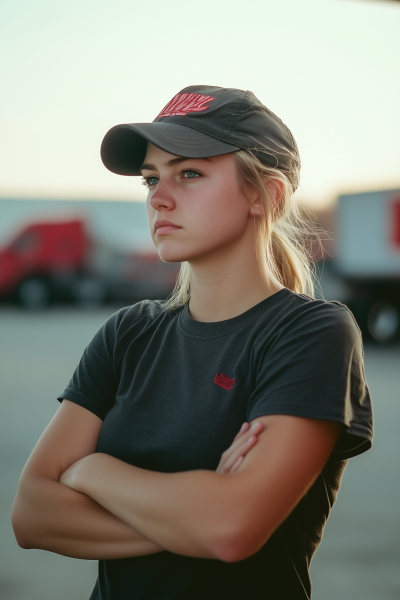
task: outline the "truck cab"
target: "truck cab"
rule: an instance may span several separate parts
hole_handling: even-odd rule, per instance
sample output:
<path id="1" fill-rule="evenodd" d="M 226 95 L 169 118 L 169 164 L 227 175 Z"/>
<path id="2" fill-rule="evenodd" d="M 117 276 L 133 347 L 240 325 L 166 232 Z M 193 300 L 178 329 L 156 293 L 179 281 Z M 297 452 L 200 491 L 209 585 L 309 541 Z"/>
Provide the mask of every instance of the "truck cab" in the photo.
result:
<path id="1" fill-rule="evenodd" d="M 63 290 L 84 268 L 85 258 L 89 243 L 83 222 L 79 220 L 56 222 L 35 222 L 24 227 L 7 246 L 0 249 L 0 296 L 16 297 L 26 308 L 40 308 L 46 305 L 57 296 L 61 294 Z"/>

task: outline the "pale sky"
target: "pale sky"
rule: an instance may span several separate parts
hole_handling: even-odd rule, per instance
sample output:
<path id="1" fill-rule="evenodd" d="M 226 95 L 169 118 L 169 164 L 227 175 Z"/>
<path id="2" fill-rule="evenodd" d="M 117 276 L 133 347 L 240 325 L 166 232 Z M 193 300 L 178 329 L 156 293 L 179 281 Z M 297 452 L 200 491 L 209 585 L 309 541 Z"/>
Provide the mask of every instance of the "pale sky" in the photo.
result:
<path id="1" fill-rule="evenodd" d="M 177 0 L 142 2 L 123 0 L 14 0 L 0 3 L 1 102 L 0 121 L 0 197 L 73 198 L 144 200 L 145 192 L 139 178 L 117 176 L 107 171 L 100 161 L 99 148 L 107 129 L 119 123 L 152 121 L 168 101 L 182 88 L 195 83 L 249 89 L 288 125 L 297 141 L 303 165 L 299 196 L 318 206 L 324 206 L 342 192 L 400 187 L 400 3 L 368 0 L 199 0 L 195 3 Z"/>

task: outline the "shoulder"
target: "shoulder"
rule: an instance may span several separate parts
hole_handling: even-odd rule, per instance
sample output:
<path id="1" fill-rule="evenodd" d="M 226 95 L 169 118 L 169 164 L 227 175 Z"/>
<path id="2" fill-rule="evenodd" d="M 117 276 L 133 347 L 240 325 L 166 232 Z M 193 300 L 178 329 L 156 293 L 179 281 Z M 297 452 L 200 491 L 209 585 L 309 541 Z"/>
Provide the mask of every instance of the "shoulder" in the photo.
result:
<path id="1" fill-rule="evenodd" d="M 145 329 L 165 314 L 165 310 L 166 300 L 143 300 L 132 305 L 122 308 L 109 317 L 103 326 L 105 328 L 111 333 L 118 334 L 132 327 L 138 326 L 143 329 Z"/>
<path id="2" fill-rule="evenodd" d="M 368 448 L 372 439 L 372 419 L 371 400 L 364 373 L 364 355 L 361 334 L 352 314 L 347 307 L 336 301 L 315 300 L 307 296 L 289 292 L 270 322 L 270 337 L 264 337 L 265 343 L 255 355 L 255 389 L 250 401 L 251 408 L 250 413 L 251 418 L 269 414 L 283 414 L 339 422 L 346 426 L 346 434 L 340 444 L 340 456 L 350 457 Z M 351 440 L 348 435 L 355 436 Z"/>
<path id="3" fill-rule="evenodd" d="M 328 335 L 331 341 L 338 339 L 354 343 L 361 341 L 361 333 L 352 313 L 346 306 L 337 301 L 328 301 L 321 299 L 314 299 L 304 294 L 290 293 L 281 305 L 278 318 L 280 334 L 294 338 L 298 336 L 306 336 L 310 338 L 320 339 Z"/>
<path id="4" fill-rule="evenodd" d="M 162 319 L 165 312 L 165 305 L 166 301 L 160 300 L 144 300 L 129 306 L 122 308 L 113 314 L 107 319 L 96 333 L 88 347 L 90 349 L 97 349 L 103 351 L 109 356 L 113 356 L 116 346 L 120 346 L 120 341 L 125 347 L 128 342 L 136 338 L 155 323 L 158 320 Z"/>
<path id="5" fill-rule="evenodd" d="M 361 332 L 350 310 L 344 305 L 336 301 L 327 301 L 292 292 L 288 289 L 282 300 L 274 306 L 273 312 L 266 314 L 255 325 L 256 341 L 253 355 L 262 362 L 268 358 L 268 362 L 275 361 L 282 365 L 289 362 L 293 364 L 302 364 L 307 361 L 308 368 L 315 364 L 323 365 L 325 369 L 337 363 L 340 359 L 348 363 L 355 359 L 361 364 L 364 353 Z"/>

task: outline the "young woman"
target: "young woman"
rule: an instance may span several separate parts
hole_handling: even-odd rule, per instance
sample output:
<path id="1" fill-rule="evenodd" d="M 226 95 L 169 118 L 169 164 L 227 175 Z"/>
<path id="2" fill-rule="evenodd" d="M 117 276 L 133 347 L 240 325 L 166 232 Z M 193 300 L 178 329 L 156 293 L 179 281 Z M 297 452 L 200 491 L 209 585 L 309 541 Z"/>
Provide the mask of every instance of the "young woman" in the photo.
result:
<path id="1" fill-rule="evenodd" d="M 151 235 L 162 261 L 183 263 L 174 294 L 166 301 L 143 301 L 120 310 L 105 323 L 88 346 L 68 386 L 60 396 L 61 407 L 36 446 L 24 470 L 13 510 L 13 523 L 18 543 L 25 548 L 40 548 L 73 557 L 99 560 L 99 574 L 91 600 L 174 599 L 310 599 L 309 563 L 321 539 L 323 527 L 335 498 L 347 459 L 370 448 L 372 436 L 371 402 L 364 376 L 361 336 L 350 312 L 341 303 L 313 300 L 312 279 L 303 237 L 308 231 L 291 198 L 298 184 L 300 161 L 296 144 L 288 128 L 250 92 L 207 86 L 191 86 L 177 94 L 152 123 L 121 125 L 110 130 L 102 143 L 102 160 L 111 171 L 126 175 L 142 175 L 148 190 L 146 207 Z"/>

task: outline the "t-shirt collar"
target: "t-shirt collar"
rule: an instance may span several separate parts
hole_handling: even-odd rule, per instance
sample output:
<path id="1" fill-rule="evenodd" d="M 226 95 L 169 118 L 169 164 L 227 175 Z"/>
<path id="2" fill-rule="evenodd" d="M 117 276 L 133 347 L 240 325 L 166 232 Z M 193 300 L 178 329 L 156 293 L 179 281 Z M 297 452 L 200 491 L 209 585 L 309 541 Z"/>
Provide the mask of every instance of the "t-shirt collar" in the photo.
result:
<path id="1" fill-rule="evenodd" d="M 184 307 L 180 316 L 180 325 L 185 332 L 200 337 L 213 337 L 228 334 L 241 327 L 262 316 L 268 310 L 288 297 L 292 293 L 288 288 L 284 288 L 273 294 L 243 313 L 233 318 L 222 321 L 214 322 L 202 322 L 194 320 L 189 313 L 189 302 Z"/>

